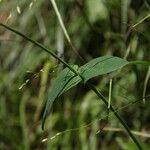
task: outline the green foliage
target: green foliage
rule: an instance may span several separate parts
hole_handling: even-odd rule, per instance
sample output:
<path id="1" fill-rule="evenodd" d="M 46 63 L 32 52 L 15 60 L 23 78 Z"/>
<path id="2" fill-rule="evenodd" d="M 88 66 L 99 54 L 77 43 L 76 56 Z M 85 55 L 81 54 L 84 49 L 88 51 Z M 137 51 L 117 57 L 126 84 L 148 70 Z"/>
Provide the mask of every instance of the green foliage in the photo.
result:
<path id="1" fill-rule="evenodd" d="M 109 56 L 104 56 L 102 57 L 96 58 L 90 61 L 84 65 L 80 68 L 80 72 L 83 77 L 85 81 L 85 82 L 90 79 L 99 75 L 103 75 L 111 72 L 121 68 L 129 63 L 125 60 L 117 57 Z"/>
<path id="2" fill-rule="evenodd" d="M 92 82 L 98 91 L 102 93 L 106 100 L 108 100 L 109 94 L 109 80 L 113 75 L 111 104 L 124 121 L 130 128 L 133 134 L 138 140 L 143 149 L 147 149 L 150 147 L 149 132 L 149 90 L 150 84 L 149 75 L 150 53 L 149 49 L 150 45 L 149 14 L 150 4 L 148 0 L 141 1 L 127 0 L 69 0 L 65 1 L 61 0 L 54 0 L 58 6 L 58 10 L 61 16 L 73 46 L 76 48 L 76 54 L 66 41 L 58 21 L 56 13 L 50 0 L 45 1 L 41 0 L 36 0 L 8 1 L 0 0 L 0 23 L 3 23 L 12 28 L 25 34 L 30 39 L 35 39 L 31 43 L 12 33 L 0 26 L 0 149 L 5 150 L 13 149 L 17 150 L 24 149 L 56 150 L 57 149 L 68 150 L 77 149 L 85 150 L 90 149 L 94 150 L 101 149 L 105 150 L 120 149 L 137 149 L 135 144 L 116 118 L 111 111 L 107 117 L 107 105 L 104 105 L 102 100 L 87 86 L 87 83 Z M 114 77 L 115 74 L 107 74 L 102 75 L 92 67 L 88 70 L 86 69 L 84 74 L 81 69 L 85 65 L 80 58 L 79 55 L 83 57 L 89 63 L 95 58 L 102 56 L 104 57 L 109 55 L 127 59 L 127 62 L 123 60 L 125 64 L 129 62 L 129 65 L 117 72 L 117 76 Z M 79 64 L 75 68 L 69 65 L 64 67 L 72 67 L 75 71 L 65 68 L 70 74 L 63 83 L 59 83 L 62 87 L 55 87 L 55 82 L 60 76 L 62 72 L 60 68 L 62 68 L 58 61 L 45 53 L 42 48 L 46 50 L 50 49 L 54 56 L 58 56 L 60 50 L 63 60 L 69 64 Z M 49 101 L 49 107 L 54 102 L 51 116 L 47 118 L 46 127 L 43 132 L 41 128 L 41 123 L 45 102 L 53 90 L 54 86 L 57 92 L 53 96 L 53 101 Z M 82 73 L 91 80 L 84 83 L 82 78 L 77 75 Z M 42 43 L 40 48 L 34 45 Z M 80 85 L 76 86 L 81 81 L 85 86 Z M 120 64 L 116 63 L 118 65 L 118 69 L 124 66 L 119 67 Z M 96 64 L 97 68 L 101 64 Z M 60 100 L 55 102 L 55 98 Z M 109 67 L 115 67 L 110 64 Z M 109 130 L 114 128 L 118 130 Z M 100 77 L 94 78 L 95 75 Z M 103 128 L 102 132 L 98 132 Z M 46 142 L 44 138 L 48 138 Z"/>
<path id="3" fill-rule="evenodd" d="M 104 56 L 102 57 L 96 58 L 87 63 L 79 68 L 77 65 L 74 65 L 73 68 L 74 69 L 83 77 L 85 83 L 86 81 L 94 77 L 99 75 L 103 75 L 119 69 L 128 64 L 128 61 L 125 60 L 117 57 L 109 56 Z M 69 68 L 65 68 L 62 72 L 61 71 L 55 80 L 48 96 L 48 100 L 47 100 L 43 117 L 42 126 L 43 130 L 44 128 L 44 124 L 47 117 L 50 111 L 52 105 L 55 99 L 62 94 L 82 81 L 81 77 L 72 72 Z"/>
<path id="4" fill-rule="evenodd" d="M 76 81 L 76 75 L 69 69 L 67 68 L 65 68 L 57 77 L 54 81 L 52 89 L 50 89 L 50 94 L 49 92 L 48 99 L 46 105 L 46 106 L 43 117 L 42 128 L 44 128 L 44 124 L 47 116 L 55 99 L 63 93 L 63 91 L 67 91 L 68 90 L 72 87 L 79 83 L 81 80 L 82 79 L 78 77 L 77 80 L 77 82 L 75 82 L 75 85 L 74 82 L 75 81 Z M 74 69 L 78 69 L 78 66 L 74 65 L 73 67 Z M 74 77 L 75 79 L 74 81 Z"/>

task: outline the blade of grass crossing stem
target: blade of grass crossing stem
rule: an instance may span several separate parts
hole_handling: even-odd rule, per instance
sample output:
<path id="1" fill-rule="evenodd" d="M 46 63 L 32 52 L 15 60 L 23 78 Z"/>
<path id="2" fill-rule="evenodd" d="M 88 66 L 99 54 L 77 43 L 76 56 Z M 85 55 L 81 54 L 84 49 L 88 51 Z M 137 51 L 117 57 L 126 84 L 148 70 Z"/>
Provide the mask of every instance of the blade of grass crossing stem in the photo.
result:
<path id="1" fill-rule="evenodd" d="M 75 70 L 68 64 L 63 60 L 57 56 L 57 55 L 50 51 L 41 44 L 37 42 L 26 36 L 20 32 L 10 27 L 8 27 L 8 26 L 1 23 L 0 22 L 0 26 L 1 26 L 15 33 L 28 41 L 29 41 L 40 48 L 44 51 L 51 55 L 62 63 L 67 67 L 73 72 L 77 75 L 79 75 L 81 77 L 82 81 L 84 81 L 83 77 Z M 138 141 L 137 140 L 131 132 L 129 128 L 122 118 L 121 117 L 117 112 L 116 113 L 114 109 L 110 104 L 110 109 L 118 119 L 122 125 L 123 125 L 126 130 L 128 134 L 132 139 L 138 148 L 139 149 L 141 150 L 142 148 Z M 86 84 L 90 89 L 94 91 L 97 96 L 104 102 L 107 107 L 108 105 L 108 103 L 104 96 L 91 84 L 88 81 Z"/>
<path id="2" fill-rule="evenodd" d="M 50 0 L 54 9 L 54 10 L 56 14 L 61 27 L 66 38 L 72 49 L 77 56 L 84 62 L 84 58 L 82 58 L 82 57 L 78 52 L 73 44 L 69 35 L 66 29 L 61 15 L 59 11 L 56 3 L 55 0 Z"/>
<path id="3" fill-rule="evenodd" d="M 96 122 L 96 121 L 100 121 L 106 119 L 104 118 L 108 118 L 108 114 L 103 116 L 102 116 L 99 118 L 95 119 L 91 122 L 90 122 L 87 124 L 80 126 L 76 128 L 71 128 L 57 133 L 53 136 L 50 138 L 49 137 L 47 138 L 42 139 L 42 142 L 45 142 L 49 140 L 49 139 L 51 140 L 57 137 L 58 136 L 59 136 L 68 132 L 78 131 L 78 130 L 89 127 L 90 126 L 92 126 L 90 125 Z M 136 103 L 141 101 L 143 99 L 138 99 L 140 100 L 136 100 L 132 102 L 129 102 L 128 104 L 117 109 L 114 110 L 117 112 L 124 110 L 128 107 L 134 104 L 136 104 Z M 143 133 L 137 131 L 133 131 L 133 129 L 131 132 L 136 135 L 142 136 L 145 137 L 150 137 L 149 134 Z M 113 112 L 111 112 L 110 114 L 109 112 L 109 117 L 113 115 Z M 148 98 L 150 97 L 149 95 L 144 98 Z M 96 134 L 100 133 L 99 130 Z M 105 126 L 104 129 L 102 130 L 105 130 Z M 122 128 L 121 130 L 123 131 Z"/>

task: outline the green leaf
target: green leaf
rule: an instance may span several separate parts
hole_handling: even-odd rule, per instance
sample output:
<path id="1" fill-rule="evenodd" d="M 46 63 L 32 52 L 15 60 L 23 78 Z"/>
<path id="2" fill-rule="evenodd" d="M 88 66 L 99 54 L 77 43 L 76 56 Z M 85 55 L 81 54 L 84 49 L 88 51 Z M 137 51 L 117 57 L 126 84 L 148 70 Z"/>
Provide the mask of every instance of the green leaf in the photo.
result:
<path id="1" fill-rule="evenodd" d="M 112 56 L 101 56 L 103 57 L 99 57 L 92 60 L 87 63 L 81 67 L 80 68 L 79 70 L 81 75 L 84 78 L 85 82 L 90 79 L 99 75 L 101 75 L 109 73 L 121 68 L 129 63 L 129 62 L 121 58 Z"/>
<path id="2" fill-rule="evenodd" d="M 52 105 L 56 98 L 71 88 L 76 85 L 80 82 L 81 82 L 81 78 L 78 76 L 77 76 L 71 71 L 67 68 L 65 68 L 56 78 L 54 81 L 52 88 L 49 93 L 48 95 L 48 99 L 46 103 L 45 109 L 43 117 L 42 125 L 42 129 L 44 129 L 44 127 L 45 121 L 48 115 Z M 77 67 L 79 66 L 75 65 L 72 67 L 76 70 L 79 68 Z"/>
<path id="3" fill-rule="evenodd" d="M 77 76 L 75 76 L 75 77 L 68 81 L 68 82 L 62 91 L 59 95 L 59 96 L 70 89 L 75 86 L 82 81 L 81 77 Z"/>
<path id="4" fill-rule="evenodd" d="M 124 66 L 128 64 L 128 61 L 125 60 L 117 57 L 109 56 L 104 56 L 102 57 L 96 58 L 87 63 L 79 68 L 77 65 L 72 66 L 76 71 L 80 71 L 79 72 L 84 79 L 85 82 L 90 79 L 96 76 L 101 75 L 108 73 L 109 73 L 123 67 Z M 68 68 L 65 68 L 57 77 L 54 81 L 54 83 L 50 92 L 48 96 L 48 100 L 47 100 L 45 109 L 43 117 L 42 125 L 42 129 L 44 129 L 44 127 L 45 121 L 48 115 L 52 105 L 55 100 L 55 99 L 68 90 L 76 85 L 82 81 L 81 77 L 76 75 Z"/>

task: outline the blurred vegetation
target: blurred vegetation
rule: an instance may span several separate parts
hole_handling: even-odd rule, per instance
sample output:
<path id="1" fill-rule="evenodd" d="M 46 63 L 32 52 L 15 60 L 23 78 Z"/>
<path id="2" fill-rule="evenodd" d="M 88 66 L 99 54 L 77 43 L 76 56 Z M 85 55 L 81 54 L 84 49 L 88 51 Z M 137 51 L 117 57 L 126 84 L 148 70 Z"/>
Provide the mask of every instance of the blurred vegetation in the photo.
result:
<path id="1" fill-rule="evenodd" d="M 89 150 L 106 149 L 123 149 L 132 150 L 136 149 L 135 145 L 126 133 L 116 118 L 110 114 L 107 122 L 107 109 L 92 91 L 82 85 L 77 86 L 64 94 L 54 103 L 52 111 L 46 123 L 46 127 L 43 132 L 41 128 L 41 118 L 43 113 L 44 105 L 51 87 L 53 80 L 63 67 L 59 62 L 36 47 L 32 44 L 5 29 L 0 27 L 0 150 L 25 149 L 25 150 L 34 149 L 38 150 L 49 149 L 55 150 L 60 149 L 68 150 L 73 149 Z M 80 65 L 96 57 L 107 55 L 119 56 L 128 60 L 145 60 L 150 61 L 150 16 L 143 20 L 140 24 L 136 25 L 142 19 L 150 14 L 150 2 L 146 0 L 68 0 L 64 1 L 60 0 L 55 0 L 63 18 L 64 23 L 74 45 L 78 51 L 80 57 L 72 50 L 64 36 L 53 8 L 50 1 L 36 0 L 31 1 L 27 0 L 0 0 L 0 21 L 10 26 L 15 28 L 35 40 L 43 44 L 54 52 L 60 57 L 71 64 L 75 63 Z M 148 78 L 149 71 L 148 66 L 140 65 L 125 67 L 113 81 L 112 94 L 112 104 L 116 109 L 120 109 L 119 112 L 131 129 L 140 142 L 144 149 L 150 148 L 150 125 L 149 121 L 150 117 L 149 110 L 150 105 L 148 97 L 143 105 L 143 97 L 150 95 L 150 82 Z M 94 78 L 91 82 L 108 98 L 109 92 L 109 75 Z M 47 137 L 49 139 L 44 142 L 41 141 Z M 130 103 L 138 100 L 138 103 Z M 103 131 L 98 132 L 104 127 Z M 145 95 L 143 93 L 145 87 Z"/>

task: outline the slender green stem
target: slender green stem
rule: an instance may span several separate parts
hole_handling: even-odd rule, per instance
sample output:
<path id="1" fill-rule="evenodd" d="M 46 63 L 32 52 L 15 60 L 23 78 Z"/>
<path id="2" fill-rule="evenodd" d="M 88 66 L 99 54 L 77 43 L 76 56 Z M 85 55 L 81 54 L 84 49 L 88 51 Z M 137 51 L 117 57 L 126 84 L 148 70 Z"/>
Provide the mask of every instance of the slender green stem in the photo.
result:
<path id="1" fill-rule="evenodd" d="M 51 55 L 62 63 L 67 67 L 73 72 L 77 75 L 81 77 L 81 78 L 84 83 L 84 78 L 75 70 L 68 64 L 63 60 L 57 56 L 57 55 L 50 51 L 41 44 L 31 39 L 18 31 L 1 23 L 0 22 L 0 26 L 1 26 L 13 32 L 22 37 L 28 41 L 29 41 L 40 48 L 46 52 Z M 115 113 L 115 109 L 110 105 L 110 109 L 118 119 L 122 125 L 123 125 L 129 135 L 140 150 L 142 149 L 142 148 L 139 143 L 131 132 L 129 128 L 122 118 L 121 117 L 116 111 Z M 97 96 L 104 102 L 107 107 L 108 105 L 108 103 L 104 96 L 91 84 L 89 83 L 91 82 L 87 82 L 86 84 L 90 89 L 94 91 Z"/>
<path id="2" fill-rule="evenodd" d="M 109 96 L 108 105 L 108 109 L 110 109 L 111 102 L 112 92 L 112 79 L 110 79 L 109 88 Z"/>
<path id="3" fill-rule="evenodd" d="M 150 65 L 150 61 L 137 60 L 135 61 L 131 61 L 130 60 L 129 65 L 133 65 L 131 64 L 135 65 L 139 64 L 144 65 Z"/>
<path id="4" fill-rule="evenodd" d="M 143 22 L 150 17 L 150 13 L 147 15 L 138 22 L 132 26 L 134 28 Z"/>
<path id="5" fill-rule="evenodd" d="M 75 70 L 68 64 L 63 60 L 60 58 L 54 53 L 50 51 L 49 50 L 49 49 L 45 47 L 41 44 L 40 43 L 33 40 L 20 32 L 4 24 L 0 23 L 0 27 L 1 26 L 13 32 L 22 37 L 28 41 L 29 41 L 43 50 L 58 60 L 67 67 L 73 72 L 77 75 L 78 75 L 82 78 L 78 73 L 79 72 L 75 72 L 77 71 Z"/>
<path id="6" fill-rule="evenodd" d="M 131 132 L 128 126 L 122 118 L 115 110 L 112 106 L 113 105 L 110 105 L 110 109 L 118 119 L 120 122 L 124 127 L 128 133 L 129 135 L 132 139 L 139 149 L 140 150 L 142 150 L 142 148 L 138 141 L 137 140 Z M 87 86 L 94 91 L 99 98 L 103 101 L 106 106 L 108 106 L 108 103 L 104 96 L 91 84 L 89 83 L 87 83 Z"/>

